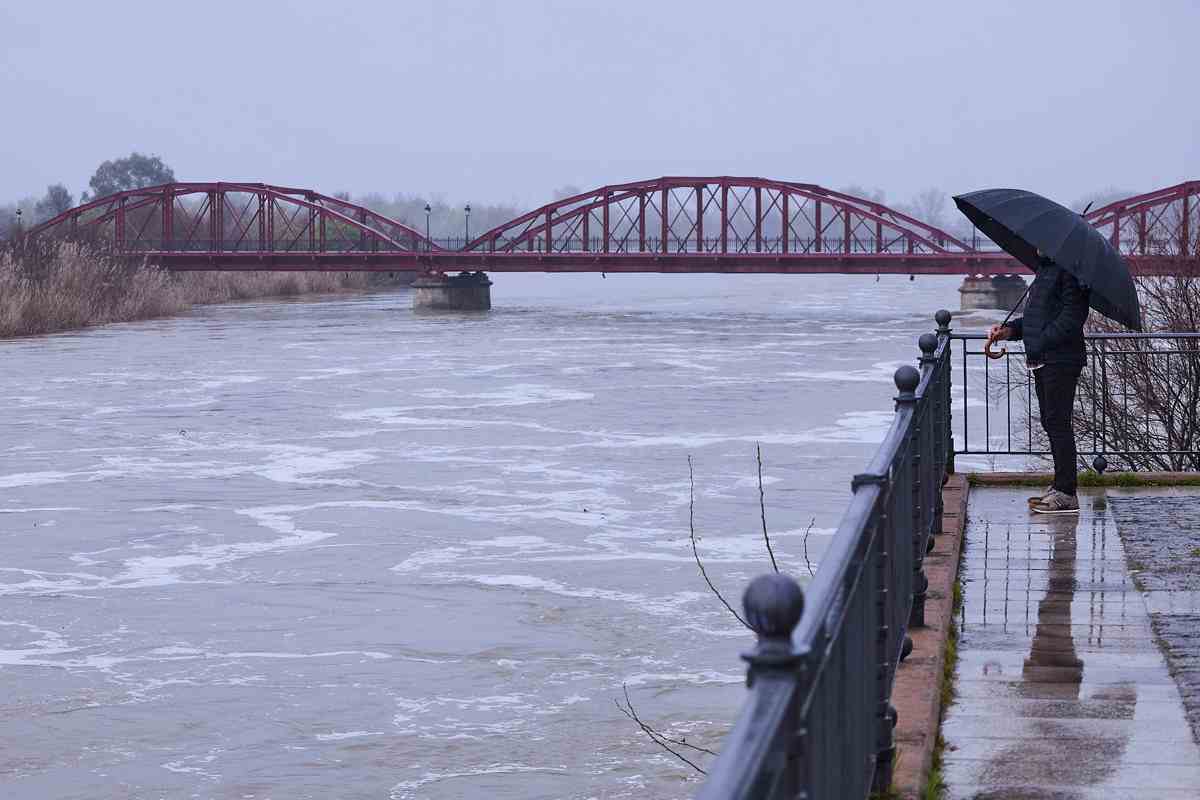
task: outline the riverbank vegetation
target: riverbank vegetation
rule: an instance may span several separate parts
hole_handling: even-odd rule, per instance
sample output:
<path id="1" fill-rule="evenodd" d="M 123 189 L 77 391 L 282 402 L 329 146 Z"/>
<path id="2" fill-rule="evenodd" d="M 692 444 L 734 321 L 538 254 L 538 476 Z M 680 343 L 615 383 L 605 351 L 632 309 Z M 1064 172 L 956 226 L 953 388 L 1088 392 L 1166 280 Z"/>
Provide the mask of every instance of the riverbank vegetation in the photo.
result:
<path id="1" fill-rule="evenodd" d="M 259 298 L 367 289 L 372 281 L 366 273 L 206 272 L 173 273 L 143 262 L 132 263 L 111 258 L 87 241 L 58 241 L 43 242 L 12 241 L 0 248 L 0 338 L 43 334 L 109 323 L 155 318 L 183 312 L 195 305 Z"/>

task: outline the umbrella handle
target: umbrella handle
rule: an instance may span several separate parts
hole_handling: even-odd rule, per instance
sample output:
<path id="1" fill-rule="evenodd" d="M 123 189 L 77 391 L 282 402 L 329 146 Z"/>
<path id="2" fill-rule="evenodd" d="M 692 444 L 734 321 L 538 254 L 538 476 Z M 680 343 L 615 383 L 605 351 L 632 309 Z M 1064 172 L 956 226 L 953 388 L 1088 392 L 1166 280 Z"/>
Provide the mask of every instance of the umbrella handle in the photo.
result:
<path id="1" fill-rule="evenodd" d="M 984 352 L 987 357 L 994 360 L 1004 357 L 1007 352 L 1007 348 L 1001 348 L 999 352 L 993 352 L 991 348 L 996 340 L 989 336 L 984 346 Z"/>

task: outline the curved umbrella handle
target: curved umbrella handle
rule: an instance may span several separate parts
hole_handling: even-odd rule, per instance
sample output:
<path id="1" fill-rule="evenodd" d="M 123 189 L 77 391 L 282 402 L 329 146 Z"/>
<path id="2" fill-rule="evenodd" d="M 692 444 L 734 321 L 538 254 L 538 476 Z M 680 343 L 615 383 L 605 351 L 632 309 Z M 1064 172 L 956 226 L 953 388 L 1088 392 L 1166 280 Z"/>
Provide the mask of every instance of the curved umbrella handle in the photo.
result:
<path id="1" fill-rule="evenodd" d="M 989 336 L 984 346 L 984 352 L 987 357 L 994 360 L 1004 357 L 1007 352 L 1007 348 L 1001 348 L 999 352 L 993 352 L 991 348 L 992 346 L 997 340 Z"/>

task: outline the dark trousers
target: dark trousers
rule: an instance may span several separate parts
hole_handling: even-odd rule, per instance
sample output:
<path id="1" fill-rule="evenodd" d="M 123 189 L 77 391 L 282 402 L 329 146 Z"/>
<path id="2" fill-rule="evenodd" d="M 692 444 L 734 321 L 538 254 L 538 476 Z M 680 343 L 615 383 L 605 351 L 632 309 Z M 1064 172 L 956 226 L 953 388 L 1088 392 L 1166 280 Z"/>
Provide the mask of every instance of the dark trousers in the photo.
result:
<path id="1" fill-rule="evenodd" d="M 1054 488 L 1069 495 L 1075 495 L 1077 491 L 1077 455 L 1072 416 L 1078 381 L 1083 366 L 1047 364 L 1034 371 L 1035 388 L 1040 410 L 1041 423 L 1048 437 L 1054 464 Z"/>

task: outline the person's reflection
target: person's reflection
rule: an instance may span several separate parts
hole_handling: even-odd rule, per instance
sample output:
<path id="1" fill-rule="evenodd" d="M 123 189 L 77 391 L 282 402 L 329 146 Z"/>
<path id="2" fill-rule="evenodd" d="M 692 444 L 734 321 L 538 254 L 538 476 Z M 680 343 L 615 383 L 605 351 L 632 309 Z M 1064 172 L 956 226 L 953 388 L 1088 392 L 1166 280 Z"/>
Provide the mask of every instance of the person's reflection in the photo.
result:
<path id="1" fill-rule="evenodd" d="M 1073 684 L 1076 688 L 1073 696 L 1078 697 L 1078 687 L 1082 680 L 1083 662 L 1077 657 L 1072 628 L 1071 608 L 1075 597 L 1076 583 L 1077 530 L 1080 517 L 1075 515 L 1064 515 L 1050 518 L 1047 533 L 1051 536 L 1049 561 L 1045 593 L 1038 606 L 1037 621 L 1029 655 L 1024 662 L 1023 674 L 1027 681 Z M 1054 668 L 1050 674 L 1037 668 Z"/>
<path id="2" fill-rule="evenodd" d="M 1045 592 L 1038 604 L 1035 632 L 1014 695 L 1022 701 L 1017 708 L 1021 745 L 1003 748 L 990 757 L 980 776 L 980 782 L 989 789 L 975 795 L 976 800 L 1012 797 L 1013 786 L 1057 786 L 1054 797 L 1070 798 L 1083 797 L 1084 788 L 1100 785 L 1117 772 L 1128 744 L 1126 732 L 1086 724 L 1093 719 L 1133 719 L 1137 701 L 1136 685 L 1124 682 L 1096 685 L 1086 690 L 1082 681 L 1086 659 L 1080 659 L 1073 633 L 1072 606 L 1081 583 L 1076 573 L 1079 528 L 1090 529 L 1093 551 L 1108 533 L 1106 513 L 1091 507 L 1079 518 L 1069 514 L 1038 521 L 1037 527 L 1050 536 Z M 1083 592 L 1102 591 L 1103 578 L 1092 575 L 1084 585 Z M 1087 758 L 1063 758 L 1066 743 L 1089 754 Z M 1091 552 L 1086 557 L 1101 558 L 1101 552 Z M 1093 621 L 1079 620 L 1080 629 Z"/>

